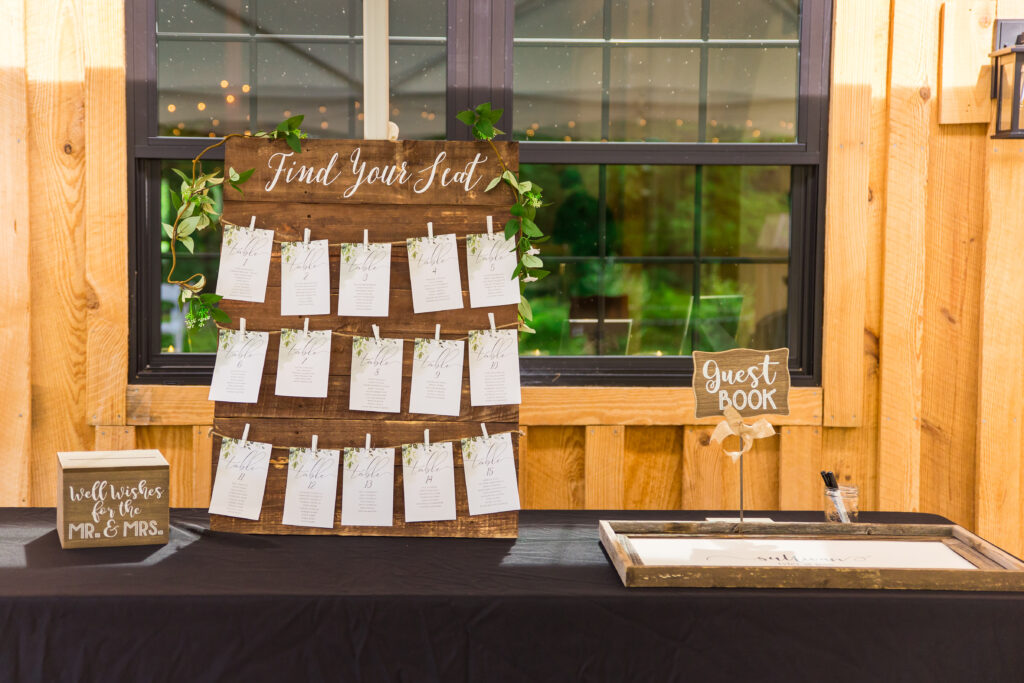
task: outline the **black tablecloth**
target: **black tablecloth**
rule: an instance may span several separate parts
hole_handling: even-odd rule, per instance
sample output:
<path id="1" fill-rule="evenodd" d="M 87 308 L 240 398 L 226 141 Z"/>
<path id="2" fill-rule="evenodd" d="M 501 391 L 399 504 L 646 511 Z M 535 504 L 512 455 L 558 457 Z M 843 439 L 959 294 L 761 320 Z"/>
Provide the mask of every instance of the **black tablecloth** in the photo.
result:
<path id="1" fill-rule="evenodd" d="M 245 536 L 209 532 L 205 511 L 172 510 L 172 532 L 168 546 L 61 551 L 52 509 L 1 509 L 0 514 L 0 681 L 228 681 L 232 680 L 457 681 L 1017 681 L 1024 680 L 1024 594 L 877 591 L 624 589 L 598 542 L 597 519 L 702 519 L 703 512 L 523 512 L 518 540 L 415 539 Z M 862 513 L 863 521 L 944 522 L 931 515 Z M 776 519 L 818 519 L 819 513 L 765 513 Z"/>

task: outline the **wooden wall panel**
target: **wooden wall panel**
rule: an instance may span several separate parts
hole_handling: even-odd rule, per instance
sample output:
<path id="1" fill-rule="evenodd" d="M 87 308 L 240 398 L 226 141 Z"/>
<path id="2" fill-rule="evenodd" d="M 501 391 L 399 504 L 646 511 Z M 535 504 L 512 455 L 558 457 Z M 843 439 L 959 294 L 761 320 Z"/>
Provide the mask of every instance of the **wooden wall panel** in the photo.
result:
<path id="1" fill-rule="evenodd" d="M 991 62 L 988 55 L 992 48 L 993 23 L 997 4 L 996 0 L 945 0 L 942 8 L 939 77 L 939 124 L 987 123 L 991 107 L 990 94 Z"/>
<path id="2" fill-rule="evenodd" d="M 195 472 L 197 468 L 195 453 L 193 427 L 141 427 L 136 429 L 136 441 L 138 449 L 147 449 L 151 448 L 159 450 L 169 463 L 170 491 L 170 506 L 175 507 L 190 507 L 195 505 L 193 489 Z M 209 470 L 208 460 L 203 463 Z"/>
<path id="3" fill-rule="evenodd" d="M 84 232 L 85 130 L 85 30 L 80 7 L 56 0 L 37 0 L 25 4 L 28 95 L 30 182 L 35 191 L 30 192 L 31 230 L 30 249 L 33 322 L 30 338 L 31 350 L 32 404 L 31 497 L 33 504 L 50 506 L 55 502 L 55 452 L 89 449 L 93 442 L 93 431 L 86 422 L 86 352 L 88 296 L 83 265 L 85 254 Z"/>
<path id="4" fill-rule="evenodd" d="M 627 509 L 646 509 L 669 510 L 682 508 L 682 468 L 684 448 L 684 427 L 626 427 L 625 431 L 622 506 Z"/>
<path id="5" fill-rule="evenodd" d="M 585 481 L 584 494 L 585 508 L 590 509 L 619 509 L 623 508 L 624 490 L 624 450 L 625 428 L 620 425 L 604 425 L 586 427 L 584 457 L 584 471 Z"/>
<path id="6" fill-rule="evenodd" d="M 737 509 L 739 505 L 739 464 L 723 453 L 722 446 L 710 440 L 712 428 L 702 427 L 686 427 L 684 438 L 682 499 L 684 509 L 707 509 L 712 510 Z M 744 455 L 744 504 L 746 509 L 777 509 L 779 501 L 779 436 L 757 440 L 753 448 Z"/>
<path id="7" fill-rule="evenodd" d="M 921 433 L 920 508 L 946 516 L 961 525 L 974 523 L 975 451 L 978 383 L 977 378 L 978 320 L 983 246 L 985 125 L 940 125 L 934 116 L 931 121 L 927 195 L 925 307 L 924 323 Z"/>
<path id="8" fill-rule="evenodd" d="M 31 285 L 29 205 L 29 137 L 26 67 L 25 0 L 7 0 L 0 4 L 0 25 L 6 28 L 0 41 L 0 129 L 6 131 L 4 152 L 0 156 L 0 274 L 8 291 L 0 299 L 0 387 L 0 489 L 0 506 L 29 505 L 29 455 L 31 447 L 31 345 L 25 342 L 30 336 L 31 308 Z"/>
<path id="9" fill-rule="evenodd" d="M 584 509 L 584 489 L 585 431 L 583 427 L 530 427 L 528 431 L 529 444 L 526 452 L 520 454 L 520 475 L 523 479 L 521 503 L 525 509 Z"/>
<path id="10" fill-rule="evenodd" d="M 922 348 L 924 310 L 927 188 L 930 129 L 934 108 L 933 96 L 936 86 L 939 0 L 893 0 L 889 102 L 889 147 L 887 163 L 886 208 L 884 243 L 884 274 L 880 360 L 879 494 L 882 507 L 898 510 L 919 510 L 920 485 L 922 378 Z"/>
<path id="11" fill-rule="evenodd" d="M 824 485 L 820 475 L 821 470 L 822 428 L 816 427 L 783 427 L 780 432 L 778 475 L 778 498 L 781 509 L 794 510 L 816 510 L 821 506 Z"/>

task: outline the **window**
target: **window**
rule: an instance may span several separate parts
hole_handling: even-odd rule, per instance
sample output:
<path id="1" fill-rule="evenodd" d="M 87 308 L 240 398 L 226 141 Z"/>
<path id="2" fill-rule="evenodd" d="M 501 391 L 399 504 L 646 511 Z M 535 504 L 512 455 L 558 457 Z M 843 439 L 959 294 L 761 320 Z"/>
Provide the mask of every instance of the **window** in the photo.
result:
<path id="1" fill-rule="evenodd" d="M 505 4 L 481 0 L 391 0 L 392 116 L 406 138 L 467 138 L 454 113 L 485 100 L 506 108 L 503 128 L 519 141 L 522 174 L 543 186 L 549 202 L 537 220 L 552 238 L 543 251 L 553 274 L 530 288 L 537 335 L 522 335 L 523 383 L 686 384 L 692 372 L 691 350 L 789 346 L 794 384 L 816 384 L 820 365 L 822 239 L 830 3 L 826 0 L 520 0 Z M 135 205 L 133 375 L 141 381 L 206 381 L 213 360 L 208 353 L 180 353 L 185 342 L 174 306 L 164 301 L 159 331 L 152 313 L 161 299 L 155 275 L 161 254 L 156 226 L 171 168 L 192 156 L 221 131 L 267 128 L 290 112 L 307 114 L 304 129 L 327 137 L 360 137 L 362 1 L 296 0 L 287 4 L 232 0 L 157 0 L 151 15 L 129 25 L 151 27 L 149 41 L 128 41 L 134 76 L 129 121 L 134 130 Z M 216 237 L 179 268 L 217 259 Z M 196 351 L 213 351 L 213 335 L 192 340 Z"/>

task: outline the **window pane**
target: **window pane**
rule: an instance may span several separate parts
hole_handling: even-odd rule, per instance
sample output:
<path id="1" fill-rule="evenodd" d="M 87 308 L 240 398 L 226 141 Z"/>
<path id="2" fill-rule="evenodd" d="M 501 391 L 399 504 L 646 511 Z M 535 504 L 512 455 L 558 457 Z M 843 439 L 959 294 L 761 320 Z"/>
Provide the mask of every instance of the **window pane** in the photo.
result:
<path id="1" fill-rule="evenodd" d="M 523 335 L 519 343 L 522 355 L 689 355 L 694 348 L 709 350 L 762 343 L 782 346 L 786 344 L 787 283 L 790 231 L 790 168 L 733 166 L 555 165 L 526 164 L 521 167 L 521 176 L 543 186 L 549 206 L 538 212 L 537 223 L 554 238 L 541 247 L 551 275 L 527 287 L 526 293 L 534 311 L 536 335 Z"/>
<path id="2" fill-rule="evenodd" d="M 788 257 L 790 242 L 790 168 L 766 166 L 708 166 L 703 168 L 702 250 L 705 255 L 724 257 L 775 257 L 784 259 Z"/>
<path id="3" fill-rule="evenodd" d="M 288 115 L 305 114 L 304 130 L 314 137 L 362 137 L 362 0 L 294 0 L 256 3 L 237 0 L 158 0 L 158 135 L 203 136 L 270 129 Z M 402 138 L 444 138 L 445 114 L 447 1 L 443 0 L 390 0 L 390 16 L 392 41 L 392 120 L 399 124 Z"/>
<path id="4" fill-rule="evenodd" d="M 148 229 L 161 232 L 161 268 L 161 317 L 160 326 L 162 351 L 166 353 L 183 352 L 216 352 L 216 331 L 211 325 L 193 332 L 190 339 L 185 333 L 184 316 L 178 310 L 177 304 L 179 288 L 166 282 L 172 263 L 169 239 L 158 224 Z M 175 280 L 183 280 L 195 273 L 203 273 L 207 278 L 206 292 L 214 292 L 216 288 L 216 272 L 219 264 L 220 242 L 220 230 L 207 228 L 193 233 L 194 253 L 190 254 L 182 245 L 178 245 L 174 276 Z M 170 191 L 180 192 L 181 178 L 171 170 L 177 168 L 189 176 L 192 171 L 191 161 L 168 161 L 161 162 L 160 205 L 161 223 L 173 224 L 176 211 L 172 203 Z M 222 187 L 213 187 L 210 193 L 219 212 L 222 204 Z M 220 166 L 219 162 L 207 162 L 202 164 L 201 172 L 210 172 Z"/>
<path id="5" fill-rule="evenodd" d="M 699 350 L 716 351 L 737 347 L 776 348 L 787 345 L 786 329 L 787 317 L 788 265 L 783 263 L 763 264 L 712 263 L 703 265 L 701 271 L 701 295 L 693 313 L 693 336 L 695 348 Z"/>
<path id="6" fill-rule="evenodd" d="M 714 0 L 709 3 L 709 35 L 713 38 L 756 39 L 797 39 L 799 35 L 800 9 L 800 0 Z"/>
<path id="7" fill-rule="evenodd" d="M 790 48 L 709 49 L 709 64 L 707 106 L 708 127 L 706 134 L 709 140 L 721 142 L 793 142 L 796 138 L 796 127 L 798 75 L 798 50 Z"/>
<path id="8" fill-rule="evenodd" d="M 601 3 L 578 0 L 519 0 L 516 5 L 513 136 L 520 140 L 573 141 L 724 142 L 790 142 L 795 140 L 798 93 L 798 48 L 799 6 L 797 0 L 731 0 L 722 3 L 691 0 L 673 3 L 622 1 Z M 707 34 L 701 34 L 702 5 L 709 12 Z"/>

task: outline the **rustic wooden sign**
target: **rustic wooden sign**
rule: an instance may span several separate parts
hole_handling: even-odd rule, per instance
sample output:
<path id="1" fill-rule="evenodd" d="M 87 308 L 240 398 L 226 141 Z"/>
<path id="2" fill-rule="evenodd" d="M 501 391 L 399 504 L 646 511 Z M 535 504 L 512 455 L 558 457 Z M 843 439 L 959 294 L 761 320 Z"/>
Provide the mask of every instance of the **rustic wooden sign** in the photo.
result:
<path id="1" fill-rule="evenodd" d="M 788 367 L 789 348 L 766 350 L 739 348 L 720 352 L 693 351 L 694 365 L 693 389 L 695 396 L 697 418 L 722 415 L 726 408 L 732 406 L 743 417 L 771 414 L 789 415 L 788 397 L 790 386 L 790 375 Z"/>
<path id="2" fill-rule="evenodd" d="M 429 313 L 413 314 L 408 258 L 404 244 L 393 244 L 388 318 L 337 316 L 340 249 L 336 244 L 363 242 L 363 229 L 369 229 L 369 242 L 394 242 L 426 235 L 427 221 L 433 222 L 434 234 L 463 236 L 486 232 L 486 217 L 494 216 L 496 231 L 504 225 L 512 199 L 502 187 L 485 194 L 486 183 L 503 170 L 489 144 L 474 142 L 315 140 L 304 141 L 302 154 L 294 154 L 283 142 L 234 138 L 227 143 L 226 164 L 238 170 L 256 168 L 242 196 L 226 191 L 223 218 L 230 223 L 248 225 L 253 215 L 258 228 L 274 229 L 274 240 L 302 240 L 305 227 L 311 229 L 311 240 L 326 239 L 330 242 L 331 314 L 309 317 L 309 329 L 372 336 L 371 325 L 379 324 L 381 338 L 434 337 L 435 324 L 441 323 L 441 339 L 465 338 L 469 330 L 489 329 L 488 312 L 493 313 L 497 327 L 515 325 L 518 307 L 469 308 L 465 242 L 460 240 L 458 250 L 465 308 Z M 467 361 L 464 366 L 461 414 L 450 417 L 408 413 L 412 366 L 412 341 L 405 343 L 400 414 L 348 410 L 352 347 L 350 338 L 333 336 L 327 399 L 277 397 L 274 392 L 280 335 L 271 335 L 258 403 L 252 404 L 217 402 L 215 408 L 215 432 L 237 438 L 250 423 L 249 439 L 281 446 L 308 446 L 314 433 L 320 448 L 362 447 L 367 433 L 373 434 L 373 447 L 392 447 L 421 442 L 426 428 L 433 442 L 481 435 L 481 421 L 491 433 L 518 431 L 518 405 L 471 407 Z M 259 520 L 210 515 L 212 530 L 272 534 L 516 537 L 518 512 L 469 516 L 460 445 L 454 442 L 457 519 L 452 521 L 405 523 L 401 465 L 396 467 L 392 527 L 340 526 L 342 488 L 339 482 L 333 529 L 281 525 L 287 475 L 287 451 L 274 449 Z M 235 321 L 244 316 L 249 330 L 302 329 L 304 317 L 280 315 L 281 280 L 280 253 L 275 245 L 264 304 L 223 300 L 222 307 Z M 518 168 L 517 144 L 495 143 L 510 169 Z M 220 438 L 215 436 L 212 468 L 217 468 Z M 518 464 L 518 433 L 512 435 Z"/>
<path id="3" fill-rule="evenodd" d="M 955 524 L 919 524 L 749 523 L 740 525 L 730 522 L 600 521 L 600 539 L 625 587 L 872 589 L 984 591 L 1024 591 L 1024 562 Z M 699 552 L 679 553 L 674 561 L 670 551 L 653 562 L 645 562 L 640 546 L 657 539 L 698 541 Z M 745 555 L 713 549 L 717 541 L 725 540 L 733 549 L 741 544 L 761 542 L 761 548 Z M 828 557 L 821 547 L 840 544 L 850 548 Z M 809 557 L 804 557 L 796 547 L 808 541 L 815 542 Z M 913 542 L 915 550 L 899 552 L 886 550 L 885 544 L 908 547 Z"/>
<path id="4" fill-rule="evenodd" d="M 58 465 L 57 528 L 61 545 L 64 549 L 112 546 L 165 544 L 168 540 L 169 526 L 169 468 L 167 462 L 158 450 L 63 452 L 57 454 Z"/>

